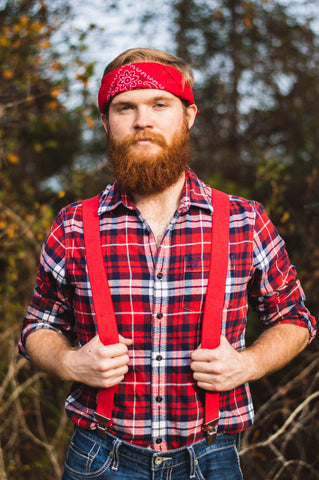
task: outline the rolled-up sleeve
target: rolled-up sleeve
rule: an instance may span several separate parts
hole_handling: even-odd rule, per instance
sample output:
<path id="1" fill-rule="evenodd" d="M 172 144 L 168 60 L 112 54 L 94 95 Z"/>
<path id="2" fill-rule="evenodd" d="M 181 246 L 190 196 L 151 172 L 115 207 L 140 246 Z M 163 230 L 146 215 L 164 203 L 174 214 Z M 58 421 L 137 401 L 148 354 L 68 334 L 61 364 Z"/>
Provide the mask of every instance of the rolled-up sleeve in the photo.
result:
<path id="1" fill-rule="evenodd" d="M 28 355 L 25 346 L 27 337 L 33 332 L 40 329 L 50 329 L 67 336 L 72 344 L 74 337 L 74 318 L 72 302 L 73 294 L 72 288 L 66 278 L 65 259 L 65 249 L 63 221 L 63 214 L 61 212 L 52 226 L 50 233 L 42 249 L 36 284 L 32 298 L 28 306 L 18 344 L 20 353 L 28 359 Z"/>
<path id="2" fill-rule="evenodd" d="M 305 305 L 305 295 L 296 274 L 296 270 L 290 261 L 285 246 L 284 242 L 267 216 L 262 206 L 257 203 L 254 239 L 254 274 L 250 286 L 249 292 L 251 304 L 266 328 L 279 323 L 291 323 L 309 329 L 309 342 L 315 337 L 317 329 L 315 320 Z"/>

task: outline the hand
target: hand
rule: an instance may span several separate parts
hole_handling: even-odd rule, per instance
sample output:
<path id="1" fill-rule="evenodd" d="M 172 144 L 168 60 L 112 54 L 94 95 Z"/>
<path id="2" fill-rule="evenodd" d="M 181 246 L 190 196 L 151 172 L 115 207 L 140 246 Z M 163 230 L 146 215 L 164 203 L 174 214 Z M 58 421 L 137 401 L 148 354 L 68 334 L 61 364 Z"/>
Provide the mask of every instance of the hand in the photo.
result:
<path id="1" fill-rule="evenodd" d="M 119 334 L 119 343 L 105 346 L 101 342 L 98 335 L 91 340 L 79 349 L 75 350 L 70 350 L 66 353 L 64 361 L 65 368 L 69 371 L 70 378 L 74 381 L 80 382 L 93 387 L 102 388 L 109 388 L 121 382 L 128 370 L 129 355 L 128 354 L 128 346 L 132 344 L 132 340 L 123 337 Z"/>
<path id="2" fill-rule="evenodd" d="M 199 387 L 209 391 L 228 391 L 245 382 L 247 377 L 247 369 L 244 355 L 233 348 L 225 337 L 221 335 L 220 345 L 214 349 L 203 349 L 200 347 L 191 354 L 191 369 L 194 371 L 193 376 Z"/>

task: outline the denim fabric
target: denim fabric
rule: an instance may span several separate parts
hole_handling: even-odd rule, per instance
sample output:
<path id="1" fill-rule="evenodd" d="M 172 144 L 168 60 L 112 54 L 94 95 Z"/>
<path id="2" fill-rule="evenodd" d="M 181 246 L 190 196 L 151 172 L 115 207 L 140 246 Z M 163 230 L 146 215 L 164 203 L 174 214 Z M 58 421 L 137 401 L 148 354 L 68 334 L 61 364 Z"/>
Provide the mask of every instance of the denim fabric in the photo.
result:
<path id="1" fill-rule="evenodd" d="M 142 448 L 122 441 L 110 434 L 107 439 L 100 438 L 96 433 L 77 428 L 74 434 L 66 457 L 65 468 L 62 480 L 76 480 L 80 479 L 103 480 L 195 480 L 243 480 L 240 468 L 236 446 L 236 435 L 223 434 L 218 436 L 216 442 L 208 447 L 205 440 L 187 446 L 179 449 L 162 452 Z"/>

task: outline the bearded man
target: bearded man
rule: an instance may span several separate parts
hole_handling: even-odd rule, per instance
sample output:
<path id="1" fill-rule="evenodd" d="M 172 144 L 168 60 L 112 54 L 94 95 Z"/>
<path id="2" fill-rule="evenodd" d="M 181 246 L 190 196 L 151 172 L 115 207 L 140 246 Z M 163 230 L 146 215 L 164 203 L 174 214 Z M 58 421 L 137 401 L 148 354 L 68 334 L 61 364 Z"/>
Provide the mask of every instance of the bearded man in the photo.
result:
<path id="1" fill-rule="evenodd" d="M 301 351 L 316 333 L 315 321 L 304 304 L 304 295 L 281 239 L 260 204 L 233 195 L 227 196 L 230 212 L 227 228 L 226 284 L 221 284 L 223 304 L 221 329 L 216 346 L 204 349 L 207 332 L 218 322 L 213 313 L 203 321 L 205 303 L 214 303 L 215 292 L 208 289 L 209 266 L 219 259 L 211 257 L 212 229 L 217 234 L 221 224 L 212 223 L 217 216 L 211 188 L 203 183 L 188 166 L 190 158 L 189 133 L 197 113 L 192 91 L 192 71 L 183 60 L 161 51 L 149 49 L 132 49 L 120 55 L 106 68 L 99 93 L 99 105 L 103 124 L 108 136 L 108 158 L 116 180 L 99 195 L 95 213 L 98 220 L 100 238 L 93 247 L 102 251 L 101 261 L 96 261 L 96 266 L 106 270 L 111 300 L 102 299 L 102 310 L 112 304 L 116 321 L 116 339 L 113 343 L 101 342 L 101 330 L 111 329 L 111 314 L 106 313 L 100 326 L 94 301 L 93 284 L 83 232 L 84 202 L 76 202 L 60 212 L 43 247 L 36 288 L 28 309 L 19 344 L 21 352 L 43 370 L 73 384 L 66 402 L 66 411 L 76 427 L 66 459 L 63 479 L 184 479 L 233 480 L 242 479 L 237 450 L 238 435 L 253 423 L 253 408 L 248 383 L 282 367 Z M 248 301 L 252 304 L 266 329 L 250 348 L 244 348 Z M 212 422 L 204 420 L 212 394 L 217 396 L 217 416 Z M 113 391 L 112 400 L 101 401 L 100 393 Z M 110 416 L 101 414 L 101 409 L 110 409 Z"/>

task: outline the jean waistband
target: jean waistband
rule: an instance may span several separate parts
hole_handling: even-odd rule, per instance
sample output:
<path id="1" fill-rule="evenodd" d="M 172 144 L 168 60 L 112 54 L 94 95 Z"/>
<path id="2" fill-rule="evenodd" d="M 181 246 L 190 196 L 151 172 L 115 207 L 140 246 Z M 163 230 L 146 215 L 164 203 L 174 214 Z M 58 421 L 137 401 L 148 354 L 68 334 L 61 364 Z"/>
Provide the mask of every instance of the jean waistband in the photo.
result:
<path id="1" fill-rule="evenodd" d="M 169 468 L 190 462 L 191 467 L 190 470 L 194 470 L 196 461 L 202 456 L 217 450 L 236 444 L 236 434 L 219 434 L 214 444 L 207 446 L 205 438 L 195 443 L 181 447 L 175 450 L 161 451 L 145 448 L 123 441 L 112 434 L 108 432 L 106 438 L 100 437 L 97 431 L 89 431 L 76 426 L 77 431 L 83 435 L 99 443 L 110 451 L 110 455 L 114 460 L 114 467 L 119 461 L 119 457 L 127 459 L 138 463 L 149 469 L 154 469 L 167 467 Z M 113 467 L 113 470 L 117 469 Z"/>

